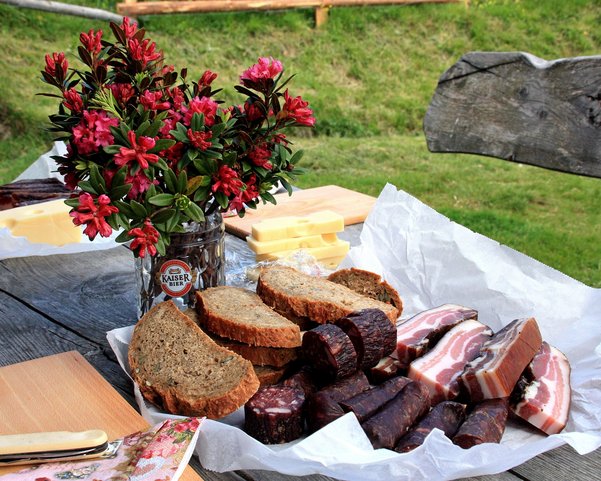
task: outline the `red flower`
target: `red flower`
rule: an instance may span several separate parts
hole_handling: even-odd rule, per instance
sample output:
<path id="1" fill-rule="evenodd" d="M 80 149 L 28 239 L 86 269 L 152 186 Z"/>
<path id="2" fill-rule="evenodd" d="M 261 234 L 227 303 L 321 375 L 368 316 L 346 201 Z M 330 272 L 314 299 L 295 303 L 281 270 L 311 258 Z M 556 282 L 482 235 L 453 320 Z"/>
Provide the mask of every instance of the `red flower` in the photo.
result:
<path id="1" fill-rule="evenodd" d="M 263 110 L 254 103 L 247 101 L 244 105 L 244 111 L 248 120 L 251 122 L 264 118 Z"/>
<path id="2" fill-rule="evenodd" d="M 79 154 L 86 155 L 97 152 L 103 147 L 114 143 L 114 139 L 110 131 L 111 126 L 117 127 L 119 122 L 117 118 L 110 118 L 105 111 L 99 110 L 91 110 L 93 111 L 83 110 L 83 117 L 78 125 L 73 128 L 74 143 Z"/>
<path id="3" fill-rule="evenodd" d="M 127 39 L 131 39 L 133 36 L 137 31 L 137 25 L 135 22 L 130 24 L 130 20 L 128 17 L 124 17 L 123 20 L 121 27 Z"/>
<path id="4" fill-rule="evenodd" d="M 98 204 L 96 204 L 94 199 L 89 193 L 85 192 L 79 195 L 79 206 L 71 211 L 69 215 L 73 217 L 73 223 L 78 226 L 85 224 L 84 234 L 88 236 L 90 240 L 93 240 L 99 232 L 102 237 L 110 237 L 112 230 L 111 226 L 106 222 L 105 218 L 113 213 L 117 213 L 118 209 L 110 204 L 110 198 L 104 194 L 100 195 L 97 199 Z"/>
<path id="5" fill-rule="evenodd" d="M 249 159 L 250 158 L 254 165 L 261 167 L 268 170 L 271 170 L 273 166 L 269 161 L 271 155 L 271 151 L 267 148 L 267 144 L 263 142 L 263 144 L 253 147 L 248 154 Z"/>
<path id="6" fill-rule="evenodd" d="M 149 163 L 156 163 L 159 159 L 158 155 L 147 153 L 147 151 L 153 149 L 156 143 L 153 138 L 142 136 L 136 139 L 136 135 L 134 131 L 130 130 L 128 133 L 128 139 L 132 148 L 121 147 L 119 153 L 114 155 L 114 161 L 116 165 L 120 167 L 128 163 L 133 160 L 136 160 L 142 169 L 146 169 L 149 167 Z"/>
<path id="7" fill-rule="evenodd" d="M 287 139 L 285 134 L 279 133 L 277 134 L 275 134 L 272 139 L 273 142 L 279 144 L 288 145 L 289 143 L 289 141 Z"/>
<path id="8" fill-rule="evenodd" d="M 127 197 L 131 199 L 135 199 L 141 194 L 147 191 L 149 187 L 153 184 L 158 184 L 158 180 L 151 181 L 143 170 L 139 169 L 133 176 L 131 174 L 127 174 L 125 178 L 125 184 L 131 184 L 132 187 L 128 193 Z"/>
<path id="9" fill-rule="evenodd" d="M 149 62 L 160 59 L 162 56 L 162 51 L 155 51 L 156 47 L 155 41 L 151 43 L 149 39 L 145 39 L 141 42 L 135 38 L 129 40 L 128 46 L 132 59 L 141 62 L 143 70 Z"/>
<path id="10" fill-rule="evenodd" d="M 52 55 L 48 54 L 45 55 L 45 72 L 54 77 L 58 78 L 63 79 L 66 72 L 68 68 L 68 63 L 63 52 L 58 53 L 54 52 Z"/>
<path id="11" fill-rule="evenodd" d="M 85 49 L 89 52 L 93 54 L 97 54 L 102 50 L 101 39 L 103 34 L 102 30 L 98 30 L 98 32 L 94 32 L 91 28 L 87 34 L 82 32 L 80 35 L 80 40 Z"/>
<path id="12" fill-rule="evenodd" d="M 259 193 L 256 182 L 257 178 L 255 174 L 252 174 L 248 180 L 246 181 L 246 185 L 245 189 L 240 191 L 230 202 L 230 208 L 234 210 L 241 211 L 245 208 L 245 203 L 250 201 L 258 197 Z"/>
<path id="13" fill-rule="evenodd" d="M 148 218 L 144 223 L 144 228 L 134 228 L 128 231 L 129 236 L 135 237 L 130 246 L 132 250 L 138 249 L 138 253 L 139 257 L 145 257 L 146 251 L 152 256 L 157 254 L 156 244 L 159 238 L 159 233 Z"/>
<path id="14" fill-rule="evenodd" d="M 281 114 L 285 117 L 294 120 L 297 124 L 305 126 L 313 126 L 315 123 L 315 119 L 313 116 L 313 111 L 307 107 L 310 105 L 299 96 L 294 98 L 290 97 L 287 90 L 284 92 L 285 104 Z"/>
<path id="15" fill-rule="evenodd" d="M 65 91 L 63 95 L 65 99 L 62 104 L 73 113 L 80 113 L 83 109 L 83 102 L 81 97 L 73 87 L 67 91 Z"/>
<path id="16" fill-rule="evenodd" d="M 187 134 L 188 138 L 193 146 L 198 149 L 203 151 L 208 149 L 212 144 L 211 140 L 212 138 L 212 131 L 205 132 L 199 131 L 192 131 L 192 129 L 188 129 Z"/>
<path id="17" fill-rule="evenodd" d="M 119 105 L 123 106 L 135 95 L 135 91 L 131 84 L 124 83 L 117 83 L 109 85 L 109 87 L 113 95 L 119 104 Z"/>
<path id="18" fill-rule="evenodd" d="M 267 80 L 275 78 L 284 69 L 281 62 L 270 57 L 270 58 L 262 57 L 258 59 L 258 63 L 250 67 L 250 68 L 243 72 L 240 78 L 242 84 L 248 87 L 265 86 Z"/>
<path id="19" fill-rule="evenodd" d="M 218 174 L 214 178 L 215 181 L 212 187 L 212 191 L 215 192 L 220 191 L 227 196 L 233 195 L 237 195 L 244 184 L 239 178 L 237 172 L 225 165 L 222 165 L 219 169 Z"/>
<path id="20" fill-rule="evenodd" d="M 194 113 L 204 114 L 204 120 L 205 126 L 209 127 L 213 125 L 218 106 L 217 102 L 214 101 L 208 97 L 201 97 L 203 98 L 194 97 L 190 102 L 184 116 L 184 124 L 189 127 Z"/>
<path id="21" fill-rule="evenodd" d="M 185 99 L 183 94 L 181 90 L 177 87 L 175 87 L 171 89 L 167 89 L 168 95 L 169 95 L 171 99 L 173 104 L 173 108 L 176 110 L 180 110 L 183 103 Z"/>
<path id="22" fill-rule="evenodd" d="M 215 79 L 216 79 L 218 75 L 210 70 L 206 70 L 203 74 L 198 82 L 199 86 L 203 87 L 210 86 Z"/>
<path id="23" fill-rule="evenodd" d="M 169 164 L 172 169 L 176 170 L 175 166 L 182 157 L 184 153 L 184 149 L 185 145 L 181 142 L 175 142 L 177 143 L 167 149 L 160 152 L 161 157 L 165 158 Z"/>
<path id="24" fill-rule="evenodd" d="M 146 110 L 168 110 L 171 106 L 168 101 L 161 102 L 163 94 L 161 91 L 152 92 L 146 89 L 140 97 L 140 103 L 144 106 Z"/>

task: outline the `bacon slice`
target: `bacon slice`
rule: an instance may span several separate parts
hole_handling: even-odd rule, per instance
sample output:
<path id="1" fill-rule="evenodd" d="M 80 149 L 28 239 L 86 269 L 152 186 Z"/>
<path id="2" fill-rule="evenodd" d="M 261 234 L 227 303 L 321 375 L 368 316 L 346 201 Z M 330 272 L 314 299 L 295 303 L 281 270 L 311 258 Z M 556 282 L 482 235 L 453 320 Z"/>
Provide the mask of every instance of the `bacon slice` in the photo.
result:
<path id="1" fill-rule="evenodd" d="M 402 365 L 406 366 L 417 357 L 421 356 L 430 348 L 450 329 L 461 322 L 470 319 L 477 319 L 477 311 L 466 307 L 450 304 L 445 304 L 433 309 L 424 311 L 409 319 L 403 322 L 397 323 L 397 356 L 399 361 Z"/>
<path id="2" fill-rule="evenodd" d="M 490 339 L 493 333 L 489 327 L 475 320 L 467 320 L 454 327 L 437 343 L 435 347 L 423 356 L 413 361 L 410 365 L 408 373 L 409 378 L 421 381 L 429 388 L 431 401 L 433 405 L 445 400 L 450 400 L 455 398 L 459 395 L 460 389 L 458 378 L 468 362 L 477 357 L 483 344 Z"/>
<path id="3" fill-rule="evenodd" d="M 519 416 L 547 434 L 557 434 L 563 430 L 567 422 L 571 401 L 570 373 L 571 369 L 567 358 L 561 351 L 545 342 L 543 342 L 541 347 L 526 370 L 525 375 L 527 383 L 518 402 L 511 407 L 512 411 Z"/>
<path id="4" fill-rule="evenodd" d="M 483 346 L 478 357 L 467 364 L 465 370 L 460 376 L 460 382 L 470 395 L 472 402 L 479 402 L 485 399 L 502 398 L 509 396 L 523 371 L 540 348 L 542 343 L 542 338 L 536 321 L 533 317 L 514 320 L 498 332 L 487 342 Z"/>

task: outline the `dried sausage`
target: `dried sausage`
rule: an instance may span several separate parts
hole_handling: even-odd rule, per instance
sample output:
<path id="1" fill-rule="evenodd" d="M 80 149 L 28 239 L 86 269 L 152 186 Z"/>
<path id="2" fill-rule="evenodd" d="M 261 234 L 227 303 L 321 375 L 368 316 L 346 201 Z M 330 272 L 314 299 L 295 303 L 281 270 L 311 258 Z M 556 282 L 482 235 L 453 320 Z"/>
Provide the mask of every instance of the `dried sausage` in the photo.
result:
<path id="1" fill-rule="evenodd" d="M 332 324 L 324 324 L 304 333 L 302 341 L 302 349 L 304 358 L 315 370 L 331 381 L 340 379 L 349 376 L 357 370 L 357 355 L 352 342 L 345 332 L 337 326 Z"/>
<path id="2" fill-rule="evenodd" d="M 476 405 L 453 438 L 453 443 L 461 447 L 466 449 L 479 444 L 486 443 L 499 443 L 504 432 L 508 413 L 508 398 L 498 398 L 484 401 Z"/>

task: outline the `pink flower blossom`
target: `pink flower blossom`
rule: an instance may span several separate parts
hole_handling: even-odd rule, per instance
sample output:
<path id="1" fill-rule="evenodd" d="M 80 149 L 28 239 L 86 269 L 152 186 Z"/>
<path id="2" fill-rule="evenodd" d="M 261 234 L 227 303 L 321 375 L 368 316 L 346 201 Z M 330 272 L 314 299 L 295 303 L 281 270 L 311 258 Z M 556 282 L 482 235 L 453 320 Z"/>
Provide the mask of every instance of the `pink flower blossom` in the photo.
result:
<path id="1" fill-rule="evenodd" d="M 244 105 L 244 111 L 248 120 L 251 122 L 261 119 L 265 117 L 262 109 L 255 104 L 247 101 Z"/>
<path id="2" fill-rule="evenodd" d="M 255 174 L 252 174 L 246 182 L 245 189 L 240 191 L 230 202 L 230 208 L 237 211 L 242 211 L 245 207 L 245 203 L 255 199 L 259 196 L 258 188 L 256 182 L 257 182 L 257 178 Z"/>
<path id="3" fill-rule="evenodd" d="M 281 62 L 272 58 L 262 57 L 258 59 L 258 63 L 252 66 L 242 73 L 240 79 L 242 84 L 248 87 L 260 87 L 265 86 L 267 80 L 275 78 L 283 69 L 283 66 Z"/>
<path id="4" fill-rule="evenodd" d="M 144 223 L 144 228 L 133 228 L 128 231 L 128 235 L 134 237 L 134 240 L 132 241 L 130 246 L 133 251 L 138 250 L 138 256 L 144 258 L 147 252 L 152 256 L 157 254 L 156 244 L 159 238 L 159 233 L 148 218 Z"/>
<path id="5" fill-rule="evenodd" d="M 131 84 L 125 83 L 117 83 L 109 85 L 109 87 L 114 97 L 121 107 L 125 106 L 130 99 L 135 95 L 135 91 Z"/>
<path id="6" fill-rule="evenodd" d="M 83 109 L 83 101 L 81 97 L 74 87 L 63 93 L 64 98 L 63 105 L 73 113 L 80 113 Z"/>
<path id="7" fill-rule="evenodd" d="M 184 124 L 189 127 L 194 113 L 204 114 L 204 120 L 205 126 L 209 127 L 213 125 L 215 121 L 215 117 L 218 106 L 217 102 L 214 101 L 208 97 L 201 97 L 203 98 L 194 97 L 190 102 L 187 110 L 184 115 Z"/>
<path id="8" fill-rule="evenodd" d="M 315 123 L 315 119 L 313 116 L 313 111 L 308 108 L 308 102 L 303 100 L 300 96 L 294 98 L 290 97 L 287 90 L 284 92 L 285 104 L 282 111 L 282 115 L 286 118 L 294 120 L 298 125 L 309 126 L 313 126 Z"/>
<path id="9" fill-rule="evenodd" d="M 45 56 L 45 72 L 54 77 L 64 78 L 64 75 L 67 71 L 68 67 L 68 63 L 63 52 L 59 53 L 55 52 L 51 54 L 53 55 L 47 54 Z"/>
<path id="10" fill-rule="evenodd" d="M 139 61 L 142 65 L 142 69 L 146 68 L 147 64 L 152 61 L 159 60 L 162 56 L 162 51 L 155 51 L 156 47 L 155 42 L 152 42 L 148 39 L 144 39 L 141 43 L 137 38 L 129 39 L 128 46 L 132 59 Z"/>
<path id="11" fill-rule="evenodd" d="M 131 188 L 127 195 L 128 198 L 133 199 L 138 198 L 140 194 L 145 193 L 152 184 L 158 185 L 158 180 L 151 181 L 147 176 L 144 170 L 140 169 L 133 175 L 128 173 L 125 178 L 125 184 L 131 184 Z"/>
<path id="12" fill-rule="evenodd" d="M 190 141 L 191 145 L 198 149 L 203 151 L 208 149 L 212 144 L 211 140 L 212 138 L 212 131 L 205 132 L 199 131 L 192 131 L 192 129 L 188 129 L 187 136 Z"/>
<path id="13" fill-rule="evenodd" d="M 154 154 L 148 153 L 156 144 L 155 139 L 149 137 L 143 136 L 136 138 L 136 134 L 132 129 L 128 133 L 128 138 L 131 148 L 121 147 L 119 153 L 115 154 L 114 159 L 115 164 L 120 167 L 134 160 L 137 161 L 142 169 L 147 169 L 150 163 L 156 163 L 159 159 L 158 155 Z"/>
<path id="14" fill-rule="evenodd" d="M 173 106 L 173 107 L 176 111 L 181 109 L 183 103 L 185 99 L 183 94 L 179 87 L 175 87 L 171 89 L 167 89 L 167 91 L 171 99 Z"/>
<path id="15" fill-rule="evenodd" d="M 93 111 L 83 110 L 83 117 L 78 125 L 73 128 L 74 143 L 79 154 L 86 155 L 98 152 L 100 148 L 114 143 L 114 138 L 110 131 L 110 126 L 117 127 L 119 122 L 117 118 L 110 118 L 106 112 L 101 110 L 91 110 Z"/>
<path id="16" fill-rule="evenodd" d="M 275 134 L 272 139 L 273 142 L 278 144 L 287 145 L 289 144 L 289 142 L 286 137 L 286 135 L 282 133 L 277 133 L 279 134 Z"/>
<path id="17" fill-rule="evenodd" d="M 90 240 L 93 240 L 99 232 L 102 237 L 110 237 L 112 230 L 111 226 L 105 220 L 107 216 L 118 212 L 117 207 L 111 206 L 109 197 L 103 194 L 98 197 L 96 203 L 94 198 L 89 193 L 85 192 L 79 195 L 79 205 L 69 213 L 73 218 L 73 223 L 78 226 L 85 224 L 84 234 L 88 236 Z"/>
<path id="18" fill-rule="evenodd" d="M 84 47 L 87 51 L 93 54 L 97 54 L 102 50 L 101 39 L 103 34 L 102 30 L 98 30 L 98 32 L 94 32 L 91 28 L 87 34 L 82 32 L 80 35 L 80 41 Z"/>
<path id="19" fill-rule="evenodd" d="M 267 144 L 263 142 L 263 144 L 253 147 L 248 154 L 248 156 L 253 163 L 255 165 L 264 169 L 271 170 L 273 166 L 269 161 L 271 155 L 271 151 L 267 148 Z"/>
<path id="20" fill-rule="evenodd" d="M 225 165 L 221 165 L 217 174 L 214 178 L 214 182 L 212 186 L 212 191 L 215 192 L 219 191 L 229 197 L 231 195 L 237 195 L 244 184 L 240 178 L 239 180 L 238 174 L 231 168 Z"/>
<path id="21" fill-rule="evenodd" d="M 134 36 L 137 31 L 137 23 L 133 22 L 134 23 L 130 23 L 130 19 L 128 17 L 124 17 L 123 20 L 121 27 L 125 35 L 126 39 L 130 39 Z"/>
<path id="22" fill-rule="evenodd" d="M 140 103 L 144 106 L 146 110 L 168 110 L 172 105 L 167 101 L 162 101 L 163 92 L 159 91 L 152 92 L 146 89 L 140 97 Z"/>
<path id="23" fill-rule="evenodd" d="M 204 87 L 210 86 L 215 79 L 216 79 L 218 75 L 210 70 L 206 70 L 200 78 L 198 83 L 201 88 Z"/>

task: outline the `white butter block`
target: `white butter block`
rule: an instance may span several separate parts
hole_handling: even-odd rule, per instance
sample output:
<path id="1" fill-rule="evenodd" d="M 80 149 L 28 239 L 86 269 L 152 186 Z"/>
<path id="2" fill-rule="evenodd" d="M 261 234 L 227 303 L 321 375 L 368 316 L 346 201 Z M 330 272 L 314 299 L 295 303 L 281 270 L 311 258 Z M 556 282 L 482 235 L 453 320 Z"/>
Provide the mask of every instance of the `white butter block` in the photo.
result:
<path id="1" fill-rule="evenodd" d="M 348 252 L 350 248 L 350 242 L 338 239 L 335 242 L 328 246 L 308 248 L 302 250 L 308 253 L 318 260 L 331 258 L 344 257 Z M 299 249 L 296 250 L 280 251 L 257 255 L 256 258 L 258 262 L 266 260 L 271 260 L 284 258 L 291 255 Z"/>
<path id="2" fill-rule="evenodd" d="M 326 234 L 340 232 L 344 230 L 344 217 L 332 211 L 320 211 L 303 217 L 297 217 L 293 216 L 268 219 L 257 223 L 252 226 L 252 236 L 256 241 L 263 242 L 298 237 Z"/>
<path id="3" fill-rule="evenodd" d="M 336 233 L 329 233 L 327 234 L 295 237 L 283 239 L 279 239 L 268 241 L 258 241 L 252 237 L 247 237 L 247 243 L 251 250 L 257 254 L 267 254 L 273 252 L 293 250 L 301 248 L 305 248 L 324 247 L 336 244 L 338 239 Z"/>
<path id="4" fill-rule="evenodd" d="M 0 211 L 0 228 L 7 227 L 15 237 L 26 237 L 30 242 L 50 244 L 59 246 L 70 243 L 77 243 L 81 241 L 82 233 L 80 227 L 74 225 L 69 215 L 70 207 L 65 204 L 63 199 L 56 200 Z"/>

